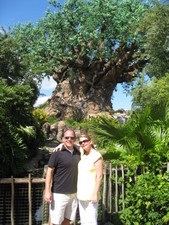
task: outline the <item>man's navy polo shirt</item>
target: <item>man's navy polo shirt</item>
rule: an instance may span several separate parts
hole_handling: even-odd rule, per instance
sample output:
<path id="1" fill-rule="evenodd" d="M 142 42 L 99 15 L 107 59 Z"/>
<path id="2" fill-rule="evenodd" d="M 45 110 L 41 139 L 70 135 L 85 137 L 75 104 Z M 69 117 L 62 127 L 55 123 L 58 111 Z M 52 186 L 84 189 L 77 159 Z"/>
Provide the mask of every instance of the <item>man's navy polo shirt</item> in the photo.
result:
<path id="1" fill-rule="evenodd" d="M 63 146 L 61 150 L 55 152 L 54 151 L 50 157 L 48 164 L 49 167 L 55 167 L 53 175 L 52 192 L 55 193 L 69 194 L 76 193 L 77 191 L 77 182 L 78 168 L 78 164 L 80 160 L 80 153 L 75 147 L 72 155 L 64 146 Z"/>

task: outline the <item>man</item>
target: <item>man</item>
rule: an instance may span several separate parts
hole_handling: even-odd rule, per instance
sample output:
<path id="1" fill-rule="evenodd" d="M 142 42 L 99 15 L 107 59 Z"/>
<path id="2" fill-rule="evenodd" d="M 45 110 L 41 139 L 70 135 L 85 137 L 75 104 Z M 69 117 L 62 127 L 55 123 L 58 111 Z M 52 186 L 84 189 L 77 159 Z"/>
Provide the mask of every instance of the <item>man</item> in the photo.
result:
<path id="1" fill-rule="evenodd" d="M 49 160 L 48 164 L 48 168 L 46 176 L 45 189 L 45 200 L 50 206 L 50 213 L 51 221 L 53 225 L 58 225 L 60 224 L 65 225 L 69 225 L 71 220 L 72 221 L 75 219 L 77 206 L 77 196 L 76 198 L 77 186 L 78 163 L 80 159 L 80 153 L 74 145 L 76 139 L 74 130 L 68 129 L 64 134 L 63 139 L 62 137 L 63 142 L 63 146 L 58 150 L 53 152 Z M 52 188 L 52 192 L 51 194 L 50 185 L 53 177 Z"/>

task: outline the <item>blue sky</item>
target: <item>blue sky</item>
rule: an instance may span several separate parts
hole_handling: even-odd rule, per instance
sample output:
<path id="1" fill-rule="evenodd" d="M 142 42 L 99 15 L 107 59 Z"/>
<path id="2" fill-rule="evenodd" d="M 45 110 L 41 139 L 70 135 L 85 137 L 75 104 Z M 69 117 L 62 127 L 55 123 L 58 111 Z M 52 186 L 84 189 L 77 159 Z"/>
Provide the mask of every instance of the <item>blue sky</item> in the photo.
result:
<path id="1" fill-rule="evenodd" d="M 37 24 L 36 23 L 40 18 L 45 16 L 45 12 L 50 5 L 48 4 L 47 0 L 0 0 L 0 26 L 2 26 L 6 29 L 8 29 L 9 25 L 11 27 L 16 24 L 19 23 L 25 23 L 31 21 L 33 24 Z M 121 109 L 121 108 L 126 109 L 126 110 L 131 109 L 131 100 L 132 100 L 130 96 L 126 97 L 126 95 L 120 83 L 117 87 L 117 91 L 113 93 L 113 102 L 112 100 L 114 110 Z M 41 103 L 45 100 L 51 96 L 52 92 L 55 88 L 57 84 L 51 79 L 49 82 L 48 79 L 45 79 L 42 84 L 41 93 L 45 94 L 47 96 L 40 96 L 38 100 L 37 104 Z M 63 0 L 59 2 L 64 2 Z"/>

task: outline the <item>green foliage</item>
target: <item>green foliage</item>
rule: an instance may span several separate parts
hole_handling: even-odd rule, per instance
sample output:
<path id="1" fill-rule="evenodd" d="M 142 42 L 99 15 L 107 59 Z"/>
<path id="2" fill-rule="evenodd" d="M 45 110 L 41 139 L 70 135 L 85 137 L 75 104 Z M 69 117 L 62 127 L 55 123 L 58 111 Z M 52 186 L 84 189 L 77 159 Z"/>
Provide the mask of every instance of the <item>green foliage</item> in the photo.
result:
<path id="1" fill-rule="evenodd" d="M 0 176 L 19 175 L 17 174 L 22 173 L 24 162 L 26 159 L 31 157 L 36 154 L 38 147 L 44 143 L 44 136 L 39 126 L 34 119 L 32 113 L 33 108 L 32 104 L 32 100 L 34 92 L 29 85 L 18 85 L 8 86 L 5 81 L 1 80 L 0 83 L 0 124 L 1 128 L 0 133 L 0 150 L 2 159 L 1 161 Z M 6 168 L 5 170 L 2 168 Z"/>
<path id="2" fill-rule="evenodd" d="M 168 196 L 169 188 L 169 180 L 168 173 L 161 175 L 156 175 L 152 173 L 146 173 L 137 177 L 137 183 L 133 185 L 127 183 L 127 188 L 125 202 L 125 211 L 121 215 L 121 219 L 124 224 L 129 225 L 144 224 L 149 225 L 154 224 L 159 225 L 168 224 L 169 220 L 169 213 L 168 215 L 169 207 L 169 200 Z"/>
<path id="3" fill-rule="evenodd" d="M 158 0 L 153 2 L 155 3 L 153 8 L 146 12 L 144 17 L 140 22 L 139 26 L 135 29 L 140 33 L 144 33 L 147 34 L 143 36 L 143 44 L 145 48 L 146 51 L 144 52 L 143 57 L 148 57 L 151 61 L 146 68 L 146 72 L 152 77 L 154 76 L 159 78 L 163 76 L 166 72 L 169 72 L 169 62 L 168 64 L 169 56 L 169 19 L 168 21 L 169 15 L 169 4 L 167 4 L 167 1 L 162 4 L 160 4 Z"/>
<path id="4" fill-rule="evenodd" d="M 47 122 L 51 124 L 57 123 L 59 119 L 55 116 L 48 116 L 47 118 Z"/>
<path id="5" fill-rule="evenodd" d="M 113 163 L 117 163 L 121 161 L 132 170 L 136 168 L 136 166 L 143 166 L 151 171 L 161 170 L 161 165 L 168 160 L 169 149 L 168 145 L 169 129 L 162 121 L 154 121 L 151 116 L 151 111 L 148 107 L 142 112 L 134 112 L 128 121 L 123 125 L 117 123 L 117 121 L 103 117 L 101 117 L 91 121 L 88 126 L 89 126 L 89 130 L 94 138 L 97 144 L 98 148 L 107 150 L 105 157 L 110 159 Z"/>
<path id="6" fill-rule="evenodd" d="M 136 108 L 140 108 L 144 109 L 148 105 L 151 109 L 151 116 L 155 119 L 165 120 L 165 116 L 166 114 L 165 110 L 167 105 L 169 102 L 169 74 L 167 73 L 160 79 L 154 79 L 149 81 L 145 83 L 144 80 L 144 76 L 140 79 L 138 81 L 135 88 L 131 93 L 133 97 L 133 108 L 138 109 Z"/>
<path id="7" fill-rule="evenodd" d="M 91 120 L 86 120 L 88 119 L 84 120 L 86 119 L 79 121 L 80 120 L 77 121 L 76 119 L 72 118 L 68 118 L 66 119 L 66 123 L 69 127 L 70 126 L 74 128 L 78 128 L 79 126 L 80 129 L 84 129 L 88 130 L 91 122 Z"/>
<path id="8" fill-rule="evenodd" d="M 8 86 L 4 81 L 0 81 L 0 102 L 1 112 L 5 117 L 5 121 L 8 122 L 12 122 L 12 124 L 17 126 L 22 125 L 29 124 L 31 121 L 30 115 L 32 111 L 33 108 L 31 103 L 33 102 L 31 101 L 32 95 L 32 90 L 29 85 L 20 85 Z"/>
<path id="9" fill-rule="evenodd" d="M 22 138 L 19 134 L 15 127 L 10 124 L 5 122 L 4 115 L 3 117 L 0 113 L 0 125 L 1 129 L 0 134 L 0 162 L 1 160 L 0 169 L 0 177 L 8 177 L 11 175 L 16 175 L 20 174 L 23 168 L 24 162 L 27 157 L 26 150 L 27 152 L 27 148 Z"/>
<path id="10" fill-rule="evenodd" d="M 7 82 L 7 84 L 11 85 L 16 83 L 22 80 L 26 71 L 26 63 L 20 55 L 16 54 L 16 50 L 18 46 L 12 37 L 10 37 L 10 34 L 4 33 L 0 33 L 0 77 L 6 80 Z M 17 73 L 17 77 L 16 75 Z"/>
<path id="11" fill-rule="evenodd" d="M 39 106 L 38 107 L 39 109 L 43 109 L 49 106 L 49 102 L 47 100 L 46 102 L 42 104 Z"/>
<path id="12" fill-rule="evenodd" d="M 137 33 L 133 33 L 132 28 L 134 24 L 137 27 L 144 14 L 148 10 L 149 5 L 143 1 L 133 0 L 124 1 L 112 0 L 91 0 L 87 1 L 83 0 L 69 0 L 63 4 L 56 4 L 56 1 L 50 1 L 53 6 L 58 8 L 57 10 L 52 12 L 48 10 L 45 17 L 39 20 L 36 26 L 34 26 L 30 23 L 16 26 L 13 32 L 13 34 L 19 44 L 18 52 L 21 54 L 29 54 L 31 60 L 30 64 L 31 68 L 43 77 L 42 73 L 51 74 L 54 67 L 58 67 L 60 65 L 70 64 L 73 70 L 72 62 L 79 57 L 86 57 L 86 61 L 93 61 L 100 58 L 104 58 L 106 62 L 110 59 L 114 60 L 118 54 L 114 49 L 119 45 L 123 46 L 124 48 L 132 43 L 139 45 L 139 39 L 141 39 L 141 35 Z M 69 74 L 63 74 L 67 76 Z"/>
<path id="13" fill-rule="evenodd" d="M 0 159 L 1 163 L 0 168 L 0 177 L 8 177 L 12 175 L 18 176 L 24 172 L 23 167 L 26 159 L 30 158 L 36 154 L 38 147 L 44 144 L 44 135 L 39 124 L 35 120 L 32 113 L 34 104 L 39 94 L 38 88 L 36 83 L 32 77 L 33 75 L 28 68 L 28 65 L 25 60 L 26 55 L 21 57 L 17 52 L 18 46 L 14 40 L 10 35 L 0 33 L 0 102 L 0 128 L 1 126 L 0 135 Z"/>
<path id="14" fill-rule="evenodd" d="M 40 125 L 41 127 L 46 121 L 47 123 L 47 118 L 48 118 L 45 112 L 42 110 L 38 108 L 33 111 L 33 115 L 36 120 Z"/>

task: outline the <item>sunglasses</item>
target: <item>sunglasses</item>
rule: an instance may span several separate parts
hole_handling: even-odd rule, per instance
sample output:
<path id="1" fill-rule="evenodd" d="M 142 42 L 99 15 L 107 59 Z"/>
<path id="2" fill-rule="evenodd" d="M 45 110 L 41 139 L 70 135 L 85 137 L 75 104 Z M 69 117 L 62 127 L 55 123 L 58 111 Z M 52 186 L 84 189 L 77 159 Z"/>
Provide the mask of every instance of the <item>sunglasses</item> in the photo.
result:
<path id="1" fill-rule="evenodd" d="M 64 138 L 68 140 L 69 139 L 74 140 L 75 137 L 67 136 Z"/>
<path id="2" fill-rule="evenodd" d="M 86 139 L 84 140 L 79 142 L 80 146 L 82 143 L 86 143 L 90 140 Z"/>

